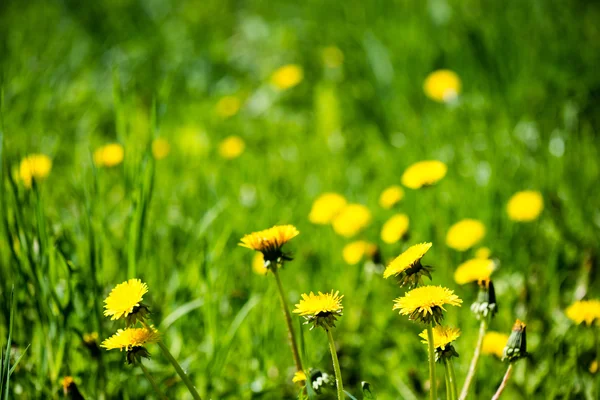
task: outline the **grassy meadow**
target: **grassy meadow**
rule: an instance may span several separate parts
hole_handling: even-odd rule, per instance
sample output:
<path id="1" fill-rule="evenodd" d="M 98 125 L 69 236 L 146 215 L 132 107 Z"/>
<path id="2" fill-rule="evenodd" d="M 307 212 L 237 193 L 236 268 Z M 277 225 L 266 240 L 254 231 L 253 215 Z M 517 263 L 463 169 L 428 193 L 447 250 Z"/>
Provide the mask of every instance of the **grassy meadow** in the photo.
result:
<path id="1" fill-rule="evenodd" d="M 144 300 L 163 343 L 182 366 L 203 399 L 336 399 L 335 383 L 315 394 L 292 382 L 295 368 L 275 278 L 257 263 L 254 252 L 238 245 L 244 235 L 278 225 L 293 224 L 301 233 L 283 247 L 294 256 L 278 272 L 291 311 L 304 293 L 340 291 L 344 311 L 333 330 L 345 390 L 356 399 L 429 399 L 428 349 L 419 336 L 425 327 L 392 310 L 394 302 L 409 290 L 382 276 L 386 265 L 414 243 L 433 243 L 422 262 L 433 267 L 431 284 L 447 287 L 463 300 L 462 307 L 447 307 L 443 324 L 461 329 L 453 362 L 460 391 L 468 371 L 481 325 L 469 308 L 478 296 L 477 282 L 458 284 L 453 276 L 460 263 L 489 252 L 498 308 L 488 330 L 509 335 L 517 317 L 527 324 L 527 357 L 516 362 L 502 399 L 598 399 L 600 395 L 600 314 L 589 324 L 576 324 L 565 312 L 574 301 L 600 299 L 600 205 L 598 187 L 600 179 L 600 73 L 600 4 L 583 1 L 346 1 L 342 2 L 106 0 L 96 1 L 0 1 L 0 305 L 1 399 L 77 399 L 63 379 L 69 375 L 85 399 L 128 399 L 159 398 L 140 367 L 125 364 L 126 352 L 98 347 L 125 324 L 103 316 L 105 299 L 116 285 L 136 277 L 148 285 Z M 314 203 L 323 193 L 336 193 L 369 209 L 368 221 L 344 237 L 329 223 L 316 225 L 309 217 Z M 291 313 L 303 366 L 335 376 L 326 334 Z M 157 344 L 149 344 L 144 366 L 168 399 L 188 399 L 192 396 Z M 509 363 L 492 354 L 481 354 L 468 399 L 489 399 L 497 391 Z M 401 182 L 407 167 L 422 160 L 440 160 L 447 168 L 445 176 L 429 187 L 410 189 Z M 512 195 L 525 189 L 541 193 L 544 210 L 529 222 L 514 221 L 506 210 Z M 479 220 L 486 229 L 482 239 L 460 252 L 446 243 L 450 226 L 466 218 Z M 425 79 L 436 70 L 452 70 L 461 81 L 440 98 L 424 90 Z M 382 241 L 382 225 L 399 212 L 408 216 L 409 227 L 399 240 Z M 383 190 L 399 185 L 403 197 L 388 209 L 379 203 Z M 52 164 L 33 168 L 23 161 L 31 154 L 44 154 Z M 369 250 L 348 257 L 343 248 L 360 239 Z M 445 398 L 444 366 L 437 364 L 438 398 Z M 352 213 L 345 224 L 358 223 Z M 367 381 L 373 394 L 361 390 Z"/>

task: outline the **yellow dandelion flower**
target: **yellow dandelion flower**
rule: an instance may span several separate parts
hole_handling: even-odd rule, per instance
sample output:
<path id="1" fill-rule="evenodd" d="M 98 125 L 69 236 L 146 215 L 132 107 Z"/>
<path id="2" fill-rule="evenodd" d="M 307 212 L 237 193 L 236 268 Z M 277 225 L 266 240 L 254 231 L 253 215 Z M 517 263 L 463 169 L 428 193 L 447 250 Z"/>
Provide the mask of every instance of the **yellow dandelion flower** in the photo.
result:
<path id="1" fill-rule="evenodd" d="M 451 102 L 457 98 L 461 91 L 461 81 L 457 74 L 450 70 L 443 69 L 435 71 L 428 75 L 424 82 L 423 89 L 426 95 L 433 100 L 439 102 L 444 102 L 446 103 Z"/>
<path id="2" fill-rule="evenodd" d="M 328 46 L 323 49 L 321 54 L 324 65 L 329 68 L 337 68 L 342 65 L 344 60 L 344 56 L 342 52 L 338 47 L 334 46 Z"/>
<path id="3" fill-rule="evenodd" d="M 84 398 L 80 392 L 72 376 L 65 376 L 62 381 L 63 391 L 65 397 L 72 399 L 82 399 Z"/>
<path id="4" fill-rule="evenodd" d="M 69 388 L 74 382 L 74 380 L 72 376 L 65 376 L 62 381 L 63 391 L 64 389 L 65 394 L 68 392 Z"/>
<path id="5" fill-rule="evenodd" d="M 122 145 L 117 143 L 113 143 L 101 147 L 95 150 L 93 154 L 93 159 L 95 164 L 99 167 L 113 167 L 121 164 L 124 158 L 124 149 Z"/>
<path id="6" fill-rule="evenodd" d="M 390 209 L 400 201 L 404 196 L 404 191 L 401 187 L 397 185 L 393 185 L 385 189 L 381 194 L 379 198 L 379 203 L 382 208 L 386 209 Z"/>
<path id="7" fill-rule="evenodd" d="M 306 375 L 304 371 L 297 371 L 294 375 L 292 379 L 293 384 L 294 383 L 305 382 L 307 379 Z"/>
<path id="8" fill-rule="evenodd" d="M 147 285 L 138 279 L 131 279 L 120 284 L 113 288 L 108 297 L 104 300 L 105 306 L 104 316 L 110 316 L 112 321 L 124 317 L 130 322 L 134 322 L 137 319 L 143 319 L 147 313 L 147 307 L 142 304 L 143 297 L 148 291 Z M 138 318 L 136 318 L 136 314 L 140 314 Z"/>
<path id="9" fill-rule="evenodd" d="M 384 242 L 388 244 L 392 244 L 397 242 L 405 235 L 408 230 L 409 226 L 409 219 L 407 215 L 403 214 L 396 214 L 386 221 L 383 226 L 381 232 L 381 238 Z"/>
<path id="10" fill-rule="evenodd" d="M 285 225 L 281 226 L 274 226 L 271 228 L 245 235 L 241 240 L 239 245 L 262 253 L 265 261 L 265 265 L 267 268 L 271 267 L 271 263 L 275 263 L 279 264 L 285 261 L 291 260 L 291 257 L 282 251 L 283 245 L 298 235 L 299 231 L 292 225 Z"/>
<path id="11" fill-rule="evenodd" d="M 412 288 L 422 281 L 422 275 L 428 276 L 431 280 L 431 276 L 430 272 L 433 268 L 421 265 L 421 259 L 431 247 L 433 243 L 420 243 L 410 247 L 391 262 L 386 268 L 384 272 L 384 278 L 386 279 L 391 276 L 395 276 L 399 278 L 399 282 L 401 286 L 408 284 Z"/>
<path id="12" fill-rule="evenodd" d="M 466 261 L 458 266 L 454 274 L 454 279 L 457 283 L 462 285 L 467 283 L 488 280 L 496 267 L 495 262 L 489 259 L 475 258 Z"/>
<path id="13" fill-rule="evenodd" d="M 511 197 L 507 205 L 507 212 L 510 219 L 519 222 L 528 222 L 537 219 L 544 207 L 543 198 L 540 192 L 527 190 L 529 191 L 524 191 L 518 192 Z"/>
<path id="14" fill-rule="evenodd" d="M 591 374 L 595 374 L 598 372 L 599 366 L 598 360 L 597 359 L 592 361 L 589 367 L 589 371 Z"/>
<path id="15" fill-rule="evenodd" d="M 97 332 L 92 332 L 90 333 L 85 333 L 83 336 L 83 340 L 85 344 L 92 344 L 98 341 L 99 336 Z"/>
<path id="16" fill-rule="evenodd" d="M 481 259 L 489 259 L 491 255 L 491 250 L 487 247 L 481 247 L 477 249 L 475 253 L 475 257 Z"/>
<path id="17" fill-rule="evenodd" d="M 262 253 L 260 252 L 256 252 L 253 257 L 252 262 L 252 268 L 253 272 L 259 275 L 265 275 L 268 271 L 268 270 L 265 266 L 264 257 Z"/>
<path id="18" fill-rule="evenodd" d="M 170 150 L 170 144 L 166 139 L 162 138 L 157 138 L 153 140 L 151 148 L 153 157 L 157 160 L 161 160 L 165 158 L 169 154 Z"/>
<path id="19" fill-rule="evenodd" d="M 228 118 L 233 116 L 237 114 L 240 109 L 241 105 L 240 99 L 236 96 L 224 96 L 217 102 L 216 107 L 216 114 L 223 118 Z"/>
<path id="20" fill-rule="evenodd" d="M 346 199 L 342 196 L 336 193 L 324 193 L 317 198 L 313 203 L 309 216 L 310 222 L 314 224 L 329 224 L 339 213 L 346 205 L 347 203 Z"/>
<path id="21" fill-rule="evenodd" d="M 41 181 L 49 175 L 52 167 L 52 160 L 47 155 L 41 154 L 30 154 L 21 161 L 19 168 L 19 176 L 26 188 L 31 188 L 33 179 L 37 181 Z"/>
<path id="22" fill-rule="evenodd" d="M 159 334 L 157 330 L 152 327 L 149 329 L 145 328 L 132 328 L 120 329 L 112 336 L 104 340 L 100 346 L 106 349 L 111 350 L 115 349 L 124 350 L 130 350 L 135 347 L 142 347 L 147 344 L 159 342 Z"/>
<path id="23" fill-rule="evenodd" d="M 483 354 L 494 355 L 499 358 L 502 358 L 504 348 L 508 342 L 509 336 L 503 333 L 491 331 L 489 331 L 484 336 L 481 350 Z"/>
<path id="24" fill-rule="evenodd" d="M 312 323 L 314 328 L 316 326 L 321 326 L 327 329 L 331 327 L 335 327 L 336 318 L 342 315 L 343 311 L 343 307 L 341 301 L 344 296 L 339 296 L 339 290 L 334 293 L 332 289 L 331 293 L 326 293 L 318 292 L 318 296 L 311 292 L 308 294 L 302 294 L 300 302 L 294 306 L 297 307 L 293 312 L 302 316 L 308 321 L 305 323 Z"/>
<path id="25" fill-rule="evenodd" d="M 472 219 L 464 219 L 451 226 L 446 235 L 446 243 L 449 247 L 459 251 L 466 251 L 482 240 L 486 232 L 484 224 L 478 220 Z"/>
<path id="26" fill-rule="evenodd" d="M 443 318 L 444 305 L 461 306 L 462 300 L 450 289 L 439 286 L 432 286 L 428 285 L 415 288 L 406 293 L 405 295 L 394 300 L 393 310 L 398 309 L 401 315 L 408 315 L 410 320 L 418 320 L 427 324 L 433 323 L 437 325 Z"/>
<path id="27" fill-rule="evenodd" d="M 456 340 L 460 336 L 461 332 L 459 328 L 454 328 L 438 325 L 433 328 L 434 346 L 436 349 L 439 348 L 443 350 L 450 344 Z M 427 328 L 418 335 L 423 339 L 422 343 L 426 344 L 430 343 L 428 341 Z"/>
<path id="28" fill-rule="evenodd" d="M 243 152 L 245 148 L 245 143 L 241 137 L 237 136 L 229 136 L 222 141 L 219 145 L 219 153 L 222 158 L 227 159 L 234 159 L 240 156 Z"/>
<path id="29" fill-rule="evenodd" d="M 371 213 L 366 206 L 359 204 L 349 204 L 343 208 L 337 216 L 333 220 L 332 225 L 335 232 L 340 235 L 348 238 L 354 236 L 366 227 L 371 222 Z"/>
<path id="30" fill-rule="evenodd" d="M 375 254 L 377 250 L 377 246 L 374 244 L 363 240 L 359 240 L 350 243 L 344 246 L 342 253 L 343 258 L 346 263 L 350 265 L 354 265 L 358 263 L 366 256 L 371 256 Z"/>
<path id="31" fill-rule="evenodd" d="M 402 184 L 407 187 L 413 189 L 417 189 L 433 185 L 439 181 L 446 175 L 447 167 L 443 162 L 435 160 L 430 160 L 426 161 L 421 161 L 413 164 L 406 169 L 403 174 L 401 180 Z"/>
<path id="32" fill-rule="evenodd" d="M 271 84 L 280 90 L 284 90 L 289 89 L 299 84 L 303 79 L 303 71 L 302 67 L 296 64 L 289 64 L 279 68 L 275 71 L 271 77 Z"/>
<path id="33" fill-rule="evenodd" d="M 600 324 L 600 300 L 592 299 L 594 300 L 586 300 L 576 301 L 566 309 L 566 313 L 567 317 L 577 324 L 581 324 L 585 322 L 588 326 L 595 322 Z"/>

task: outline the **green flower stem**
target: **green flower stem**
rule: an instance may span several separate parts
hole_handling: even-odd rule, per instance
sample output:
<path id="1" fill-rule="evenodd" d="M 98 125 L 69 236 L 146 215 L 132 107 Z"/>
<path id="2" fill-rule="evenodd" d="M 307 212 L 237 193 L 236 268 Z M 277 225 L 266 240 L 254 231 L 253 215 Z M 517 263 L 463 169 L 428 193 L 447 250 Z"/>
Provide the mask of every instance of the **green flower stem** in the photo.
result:
<path id="1" fill-rule="evenodd" d="M 335 346 L 335 343 L 330 329 L 325 329 L 327 333 L 329 341 L 329 345 L 333 363 L 336 380 L 337 394 L 338 400 L 342 400 L 345 398 L 342 379 L 340 367 Z"/>
<path id="2" fill-rule="evenodd" d="M 166 346 L 160 339 L 157 343 L 164 355 L 172 365 L 184 383 L 187 387 L 194 400 L 202 400 L 196 389 L 191 381 L 188 376 L 177 361 L 172 355 Z M 151 330 L 152 328 L 149 327 L 146 322 L 142 321 L 143 326 L 147 329 Z"/>
<path id="3" fill-rule="evenodd" d="M 487 329 L 487 320 L 483 318 L 480 324 L 479 335 L 476 345 L 474 353 L 470 365 L 469 370 L 460 394 L 459 400 L 465 400 L 468 394 L 470 386 L 475 375 L 476 370 L 481 351 L 482 346 L 484 337 Z"/>
<path id="4" fill-rule="evenodd" d="M 445 375 L 445 379 L 446 395 L 446 399 L 450 400 L 452 395 L 451 392 L 450 384 L 449 379 L 449 371 L 447 367 L 446 366 Z"/>
<path id="5" fill-rule="evenodd" d="M 510 378 L 512 372 L 513 364 L 514 363 L 510 363 L 502 381 L 496 392 L 492 398 L 492 400 L 497 400 L 501 397 L 500 396 L 505 388 L 507 383 Z"/>
<path id="6" fill-rule="evenodd" d="M 164 400 L 168 400 L 168 399 L 162 392 L 155 381 L 141 361 L 138 364 L 142 370 L 145 376 L 150 383 L 153 388 L 153 389 L 160 399 Z"/>
<path id="7" fill-rule="evenodd" d="M 277 283 L 278 290 L 281 303 L 282 310 L 284 314 L 285 319 L 288 330 L 288 334 L 289 340 L 293 355 L 296 368 L 297 372 L 303 371 L 302 364 L 293 327 L 291 316 L 287 304 L 282 284 L 276 266 L 272 271 Z"/>
<path id="8" fill-rule="evenodd" d="M 457 400 L 458 394 L 457 396 L 456 380 L 455 373 L 452 361 L 450 357 L 444 357 L 444 362 L 446 370 L 446 373 L 448 377 L 448 382 L 450 385 L 450 389 L 451 397 L 449 397 L 453 400 Z"/>
<path id="9" fill-rule="evenodd" d="M 428 342 L 429 371 L 430 385 L 430 400 L 437 400 L 437 386 L 435 368 L 435 351 L 434 347 L 433 326 L 433 322 L 427 326 Z"/>

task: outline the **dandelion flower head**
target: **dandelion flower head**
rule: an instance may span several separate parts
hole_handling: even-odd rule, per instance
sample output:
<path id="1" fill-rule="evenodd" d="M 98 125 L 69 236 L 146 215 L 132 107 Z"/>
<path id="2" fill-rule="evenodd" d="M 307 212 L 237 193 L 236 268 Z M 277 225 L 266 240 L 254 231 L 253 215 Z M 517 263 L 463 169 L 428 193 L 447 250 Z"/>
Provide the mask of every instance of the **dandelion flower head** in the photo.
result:
<path id="1" fill-rule="evenodd" d="M 121 164 L 124 158 L 124 149 L 122 145 L 117 143 L 112 143 L 101 147 L 95 150 L 93 154 L 93 159 L 96 166 L 101 167 L 106 167 L 110 168 Z"/>
<path id="2" fill-rule="evenodd" d="M 507 212 L 510 219 L 519 222 L 528 222 L 537 219 L 544 207 L 543 198 L 540 192 L 527 190 L 529 191 L 522 191 L 515 194 L 511 197 L 507 205 Z"/>
<path id="3" fill-rule="evenodd" d="M 236 96 L 229 95 L 231 96 L 224 96 L 217 102 L 216 107 L 216 114 L 223 118 L 228 118 L 233 116 L 237 114 L 241 106 L 241 100 Z"/>
<path id="4" fill-rule="evenodd" d="M 433 72 L 427 76 L 424 82 L 423 89 L 426 95 L 433 100 L 438 102 L 445 103 L 451 102 L 457 98 L 461 91 L 461 80 L 455 72 L 446 69 L 442 69 Z"/>
<path id="5" fill-rule="evenodd" d="M 446 235 L 446 243 L 449 247 L 459 251 L 465 251 L 472 247 L 483 239 L 486 231 L 483 223 L 474 219 L 464 219 L 451 226 Z"/>
<path id="6" fill-rule="evenodd" d="M 303 71 L 302 67 L 296 64 L 289 64 L 279 68 L 272 74 L 271 79 L 271 84 L 277 88 L 281 90 L 289 89 L 299 84 L 303 79 Z"/>
<path id="7" fill-rule="evenodd" d="M 451 290 L 445 287 L 428 285 L 415 288 L 406 293 L 405 295 L 394 300 L 394 304 L 393 309 L 399 309 L 400 315 L 408 315 L 410 320 L 417 320 L 427 324 L 431 323 L 438 324 L 443 318 L 444 305 L 461 306 L 462 300 Z"/>
<path id="8" fill-rule="evenodd" d="M 264 258 L 265 263 L 275 262 L 279 263 L 284 260 L 292 260 L 288 256 L 283 253 L 282 248 L 285 243 L 297 236 L 299 232 L 295 226 L 291 225 L 282 225 L 280 226 L 274 226 L 271 228 L 245 235 L 240 241 L 239 245 L 262 253 Z"/>
<path id="9" fill-rule="evenodd" d="M 153 157 L 157 160 L 161 160 L 167 157 L 170 151 L 170 146 L 169 142 L 165 139 L 160 137 L 153 140 L 151 148 Z"/>
<path id="10" fill-rule="evenodd" d="M 329 293 L 324 294 L 320 292 L 316 295 L 312 292 L 308 294 L 302 294 L 300 302 L 295 305 L 295 309 L 293 312 L 303 316 L 307 321 L 307 323 L 313 323 L 313 326 L 322 326 L 325 328 L 334 327 L 336 318 L 342 315 L 343 309 L 342 302 L 343 295 L 339 297 L 339 291 L 333 292 L 333 290 Z"/>
<path id="11" fill-rule="evenodd" d="M 354 236 L 366 227 L 371 222 L 371 212 L 366 206 L 359 204 L 347 204 L 333 220 L 332 225 L 335 232 L 341 236 L 349 238 Z"/>
<path id="12" fill-rule="evenodd" d="M 377 251 L 377 246 L 374 244 L 363 240 L 359 240 L 349 243 L 344 246 L 342 253 L 343 258 L 346 263 L 350 265 L 354 265 L 360 262 L 365 256 L 369 257 L 374 255 Z"/>
<path id="13" fill-rule="evenodd" d="M 386 221 L 383 226 L 381 232 L 381 237 L 382 241 L 388 244 L 392 244 L 397 242 L 405 235 L 408 230 L 409 226 L 409 217 L 405 214 L 395 214 Z"/>
<path id="14" fill-rule="evenodd" d="M 40 181 L 46 178 L 50 173 L 52 166 L 52 160 L 47 155 L 41 154 L 30 154 L 21 161 L 19 168 L 19 176 L 26 188 L 31 188 L 33 179 Z"/>
<path id="15" fill-rule="evenodd" d="M 149 329 L 145 328 L 132 328 L 120 329 L 112 336 L 102 342 L 101 347 L 105 348 L 108 350 L 116 349 L 123 350 L 130 350 L 135 347 L 142 347 L 147 344 L 159 342 L 159 334 L 157 330 L 152 327 Z"/>
<path id="16" fill-rule="evenodd" d="M 480 258 L 475 258 L 466 261 L 458 266 L 454 274 L 454 278 L 457 283 L 462 285 L 467 283 L 481 281 L 489 279 L 496 266 L 495 262 L 493 260 Z"/>
<path id="17" fill-rule="evenodd" d="M 461 333 L 460 329 L 438 325 L 433 328 L 433 337 L 434 347 L 437 351 L 437 349 L 445 350 L 447 346 L 458 339 Z M 418 335 L 423 339 L 421 343 L 428 344 L 428 337 L 427 328 Z"/>
<path id="18" fill-rule="evenodd" d="M 494 355 L 500 358 L 502 357 L 504 348 L 508 341 L 509 335 L 499 332 L 489 331 L 484 336 L 481 350 L 483 354 Z"/>
<path id="19" fill-rule="evenodd" d="M 113 288 L 109 295 L 105 300 L 105 307 L 104 316 L 111 316 L 111 320 L 115 320 L 126 317 L 135 312 L 138 308 L 142 307 L 143 296 L 149 291 L 147 285 L 138 279 L 131 279 L 122 283 Z"/>
<path id="20" fill-rule="evenodd" d="M 332 221 L 346 205 L 347 203 L 346 199 L 342 196 L 336 193 L 324 193 L 317 198 L 313 203 L 309 216 L 310 222 L 314 224 L 330 224 Z"/>
<path id="21" fill-rule="evenodd" d="M 223 158 L 229 160 L 234 159 L 240 156 L 244 152 L 245 148 L 245 143 L 241 137 L 233 135 L 226 138 L 219 144 L 219 155 Z"/>
<path id="22" fill-rule="evenodd" d="M 600 300 L 593 299 L 595 300 L 584 300 L 576 301 L 566 309 L 566 313 L 567 317 L 577 324 L 581 324 L 584 323 L 589 326 L 595 322 L 600 324 Z"/>
<path id="23" fill-rule="evenodd" d="M 431 267 L 423 266 L 420 261 L 431 247 L 433 243 L 420 243 L 410 247 L 391 262 L 386 268 L 384 272 L 384 278 L 386 279 L 392 276 L 399 277 L 401 286 L 408 283 L 410 287 L 412 287 L 421 282 L 422 275 L 427 275 L 431 280 Z"/>
<path id="24" fill-rule="evenodd" d="M 402 184 L 407 187 L 413 189 L 417 189 L 433 185 L 442 179 L 446 175 L 447 167 L 443 162 L 435 160 L 429 160 L 427 161 L 420 161 L 409 166 L 404 172 L 401 179 Z"/>
<path id="25" fill-rule="evenodd" d="M 393 185 L 385 189 L 381 194 L 379 198 L 379 203 L 382 208 L 386 209 L 390 209 L 400 201 L 401 201 L 404 196 L 404 191 L 401 187 L 397 185 Z"/>

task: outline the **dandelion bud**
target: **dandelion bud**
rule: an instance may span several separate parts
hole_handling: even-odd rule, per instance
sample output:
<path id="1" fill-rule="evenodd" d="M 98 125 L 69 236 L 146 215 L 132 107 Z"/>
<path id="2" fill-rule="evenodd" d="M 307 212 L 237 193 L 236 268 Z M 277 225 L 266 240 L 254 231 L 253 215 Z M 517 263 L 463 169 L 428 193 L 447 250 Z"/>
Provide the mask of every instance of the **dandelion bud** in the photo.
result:
<path id="1" fill-rule="evenodd" d="M 495 291 L 494 286 L 491 280 L 483 280 L 479 282 L 479 292 L 476 300 L 471 306 L 471 310 L 475 315 L 478 320 L 489 317 L 491 320 L 498 311 L 498 307 L 496 303 Z"/>
<path id="2" fill-rule="evenodd" d="M 328 374 L 315 369 L 316 370 L 311 370 L 310 375 L 310 381 L 313 389 L 317 394 L 321 394 L 322 390 L 327 387 L 332 387 L 335 380 Z"/>
<path id="3" fill-rule="evenodd" d="M 76 385 L 72 376 L 65 376 L 62 381 L 63 389 L 64 396 L 69 399 L 76 400 L 84 400 L 84 398 Z"/>
<path id="4" fill-rule="evenodd" d="M 513 326 L 512 331 L 509 337 L 508 342 L 504 349 L 503 354 L 502 360 L 508 359 L 511 363 L 516 361 L 519 359 L 527 356 L 526 345 L 526 324 L 517 319 Z"/>

